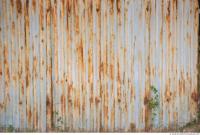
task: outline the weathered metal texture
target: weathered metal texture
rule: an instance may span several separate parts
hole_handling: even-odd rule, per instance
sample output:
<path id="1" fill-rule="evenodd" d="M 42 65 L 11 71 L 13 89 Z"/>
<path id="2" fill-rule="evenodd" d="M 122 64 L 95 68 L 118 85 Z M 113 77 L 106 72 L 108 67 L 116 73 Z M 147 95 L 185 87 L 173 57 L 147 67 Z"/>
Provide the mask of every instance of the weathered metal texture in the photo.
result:
<path id="1" fill-rule="evenodd" d="M 198 19 L 198 0 L 78 0 L 0 0 L 0 126 L 5 127 L 11 125 L 22 130 L 28 129 L 40 131 L 49 131 L 55 127 L 69 131 L 131 131 L 148 130 L 153 123 L 153 128 L 168 128 L 176 126 L 180 126 L 192 120 L 196 117 L 197 109 L 197 75 Z M 151 96 L 150 86 L 153 85 L 158 89 L 160 106 L 153 122 L 151 119 L 151 111 L 146 100 Z"/>

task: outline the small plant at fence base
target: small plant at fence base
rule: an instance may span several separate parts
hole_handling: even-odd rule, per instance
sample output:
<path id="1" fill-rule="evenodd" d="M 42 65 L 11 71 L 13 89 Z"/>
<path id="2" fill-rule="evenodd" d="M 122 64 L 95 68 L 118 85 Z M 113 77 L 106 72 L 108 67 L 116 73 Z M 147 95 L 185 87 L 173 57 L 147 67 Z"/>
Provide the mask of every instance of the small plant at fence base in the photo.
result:
<path id="1" fill-rule="evenodd" d="M 151 93 L 151 97 L 148 103 L 149 108 L 151 109 L 152 114 L 151 118 L 152 116 L 152 122 L 153 122 L 156 116 L 156 111 L 158 110 L 159 104 L 159 97 L 158 90 L 153 86 L 150 87 Z"/>
<path id="2" fill-rule="evenodd" d="M 14 127 L 11 125 L 9 125 L 9 127 L 7 129 L 8 132 L 13 132 L 14 131 Z"/>
<path id="3" fill-rule="evenodd" d="M 200 121 L 200 108 L 198 111 L 198 121 Z"/>
<path id="4" fill-rule="evenodd" d="M 63 123 L 63 118 L 60 116 L 59 115 L 57 111 L 54 112 L 54 116 L 56 119 L 56 123 L 58 124 L 53 124 L 53 128 L 59 130 L 59 128 L 61 128 L 63 126 L 64 122 Z"/>

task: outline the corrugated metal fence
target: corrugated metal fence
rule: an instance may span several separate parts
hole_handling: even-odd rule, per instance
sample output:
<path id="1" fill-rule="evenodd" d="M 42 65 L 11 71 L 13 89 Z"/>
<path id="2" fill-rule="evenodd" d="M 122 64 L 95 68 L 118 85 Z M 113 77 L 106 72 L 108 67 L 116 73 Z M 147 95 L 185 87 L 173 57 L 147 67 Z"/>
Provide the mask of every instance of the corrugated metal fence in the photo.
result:
<path id="1" fill-rule="evenodd" d="M 155 128 L 168 128 L 176 126 L 180 126 L 190 121 L 196 117 L 197 109 L 197 82 L 198 26 L 198 0 L 0 0 L 0 126 L 6 127 L 11 125 L 15 128 L 25 130 L 49 131 L 53 129 L 63 129 L 66 131 L 120 131 L 147 130 L 153 126 Z M 154 86 L 157 90 L 159 100 L 159 104 L 154 115 L 148 103 L 153 95 L 150 86 Z"/>

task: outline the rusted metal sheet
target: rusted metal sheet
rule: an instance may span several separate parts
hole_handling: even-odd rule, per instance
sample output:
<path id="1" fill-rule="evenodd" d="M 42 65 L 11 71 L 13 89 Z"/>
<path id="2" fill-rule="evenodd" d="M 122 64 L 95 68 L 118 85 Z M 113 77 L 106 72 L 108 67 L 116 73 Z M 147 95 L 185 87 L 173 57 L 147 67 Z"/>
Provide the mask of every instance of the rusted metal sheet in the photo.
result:
<path id="1" fill-rule="evenodd" d="M 198 0 L 192 0 L 83 0 L 0 0 L 0 126 L 5 127 L 11 125 L 15 128 L 22 130 L 51 131 L 51 130 L 80 131 L 133 131 L 148 130 L 152 128 L 158 129 L 171 128 L 176 126 L 180 126 L 196 118 L 198 97 L 197 92 L 198 19 Z M 159 105 L 155 114 L 154 119 L 152 119 L 152 108 L 150 108 L 148 102 L 152 94 L 150 86 L 154 86 L 158 90 L 159 100 Z"/>

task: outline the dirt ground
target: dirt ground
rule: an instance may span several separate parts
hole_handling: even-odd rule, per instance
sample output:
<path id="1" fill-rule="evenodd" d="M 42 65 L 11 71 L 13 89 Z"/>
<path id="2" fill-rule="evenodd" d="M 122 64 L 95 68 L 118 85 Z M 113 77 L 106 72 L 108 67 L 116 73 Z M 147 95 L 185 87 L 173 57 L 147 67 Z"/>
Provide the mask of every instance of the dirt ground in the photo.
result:
<path id="1" fill-rule="evenodd" d="M 168 129 L 160 131 L 158 132 L 191 132 L 200 133 L 200 121 L 195 121 L 191 122 L 180 128 L 174 129 Z"/>
<path id="2" fill-rule="evenodd" d="M 171 133 L 182 132 L 189 132 L 200 133 L 200 121 L 195 121 L 191 122 L 180 128 L 174 129 L 164 129 L 159 131 L 153 130 L 155 131 L 148 131 L 151 132 L 162 132 L 160 133 L 165 132 Z M 13 128 L 13 127 L 10 127 L 6 128 L 0 128 L 0 132 L 38 132 L 33 130 L 29 130 L 21 131 Z M 64 131 L 51 131 L 54 132 L 66 132 Z"/>
<path id="3" fill-rule="evenodd" d="M 191 123 L 188 124 L 182 128 L 180 128 L 180 132 L 196 132 L 200 133 L 200 122 L 194 122 L 196 123 L 193 123 L 189 124 Z"/>

